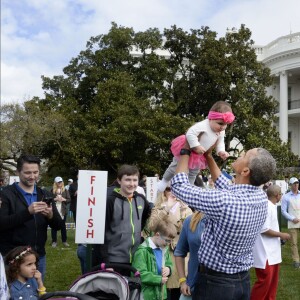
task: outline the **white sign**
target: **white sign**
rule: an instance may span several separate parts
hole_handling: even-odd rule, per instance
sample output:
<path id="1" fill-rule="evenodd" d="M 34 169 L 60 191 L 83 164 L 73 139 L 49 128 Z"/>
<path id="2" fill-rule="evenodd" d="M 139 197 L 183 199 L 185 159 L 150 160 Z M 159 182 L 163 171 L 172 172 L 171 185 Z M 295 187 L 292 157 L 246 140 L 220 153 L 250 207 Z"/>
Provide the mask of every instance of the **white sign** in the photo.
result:
<path id="1" fill-rule="evenodd" d="M 275 180 L 275 184 L 281 187 L 281 191 L 284 195 L 285 194 L 289 187 L 288 183 L 284 180 Z"/>
<path id="2" fill-rule="evenodd" d="M 13 184 L 15 182 L 20 182 L 19 177 L 20 176 L 10 176 L 9 179 L 9 185 Z"/>
<path id="3" fill-rule="evenodd" d="M 76 215 L 76 228 L 75 241 L 76 243 L 95 244 L 103 244 L 104 242 L 105 225 L 106 207 L 107 185 L 107 171 L 100 171 L 80 170 L 78 177 L 77 212 Z"/>
<path id="4" fill-rule="evenodd" d="M 150 202 L 155 203 L 157 196 L 157 187 L 158 181 L 157 177 L 147 177 L 146 184 L 146 193 L 147 191 L 146 199 Z"/>

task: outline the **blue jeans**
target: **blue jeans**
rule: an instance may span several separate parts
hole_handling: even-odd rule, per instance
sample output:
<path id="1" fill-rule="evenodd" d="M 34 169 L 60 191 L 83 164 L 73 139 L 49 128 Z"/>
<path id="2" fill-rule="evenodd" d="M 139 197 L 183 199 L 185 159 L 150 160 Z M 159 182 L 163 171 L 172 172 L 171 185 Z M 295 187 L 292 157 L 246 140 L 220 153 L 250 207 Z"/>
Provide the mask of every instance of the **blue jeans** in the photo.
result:
<path id="1" fill-rule="evenodd" d="M 199 300 L 197 299 L 206 300 L 250 300 L 250 277 L 248 271 L 232 274 L 228 274 L 220 272 L 215 271 L 201 266 L 201 267 L 197 283 L 195 285 L 195 290 L 193 294 L 193 300 Z"/>
<path id="2" fill-rule="evenodd" d="M 80 261 L 81 269 L 81 273 L 84 274 L 87 272 L 87 264 L 86 259 L 87 247 L 81 244 L 78 244 L 77 252 L 77 256 Z"/>
<path id="3" fill-rule="evenodd" d="M 39 259 L 38 269 L 42 275 L 42 278 L 43 282 L 44 282 L 46 270 L 46 255 L 42 256 L 40 256 Z"/>

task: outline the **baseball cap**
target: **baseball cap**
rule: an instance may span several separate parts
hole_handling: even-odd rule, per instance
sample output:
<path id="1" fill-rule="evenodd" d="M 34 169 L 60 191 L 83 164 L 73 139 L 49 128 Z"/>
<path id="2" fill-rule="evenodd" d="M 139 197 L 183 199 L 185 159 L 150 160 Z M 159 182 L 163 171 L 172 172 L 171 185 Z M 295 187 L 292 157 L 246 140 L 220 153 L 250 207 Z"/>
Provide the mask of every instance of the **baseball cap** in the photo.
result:
<path id="1" fill-rule="evenodd" d="M 62 177 L 57 177 L 54 179 L 55 183 L 62 182 L 63 181 Z"/>
<path id="2" fill-rule="evenodd" d="M 72 179 L 68 179 L 68 183 L 69 182 L 73 183 L 73 180 Z"/>
<path id="3" fill-rule="evenodd" d="M 298 179 L 295 177 L 291 177 L 293 178 L 290 178 L 289 182 L 290 184 L 299 183 Z"/>

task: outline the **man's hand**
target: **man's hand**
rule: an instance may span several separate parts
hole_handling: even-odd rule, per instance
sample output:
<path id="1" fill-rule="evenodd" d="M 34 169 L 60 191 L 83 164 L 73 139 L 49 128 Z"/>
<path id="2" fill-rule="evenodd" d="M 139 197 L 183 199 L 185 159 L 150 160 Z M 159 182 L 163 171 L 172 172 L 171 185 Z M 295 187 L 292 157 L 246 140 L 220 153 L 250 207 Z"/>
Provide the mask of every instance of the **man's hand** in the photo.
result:
<path id="1" fill-rule="evenodd" d="M 52 205 L 50 205 L 46 207 L 44 211 L 40 212 L 45 216 L 49 219 L 49 220 L 53 218 L 53 214 Z"/>
<path id="2" fill-rule="evenodd" d="M 291 221 L 295 224 L 296 224 L 300 222 L 300 219 L 296 218 L 295 218 Z"/>
<path id="3" fill-rule="evenodd" d="M 217 140 L 215 143 L 216 144 L 214 144 L 208 149 L 206 151 L 204 155 L 206 156 L 204 157 L 212 157 L 212 152 L 215 148 L 217 144 Z"/>
<path id="4" fill-rule="evenodd" d="M 288 240 L 290 240 L 291 237 L 290 234 L 286 233 L 281 233 L 281 234 L 280 238 L 285 241 Z"/>
<path id="5" fill-rule="evenodd" d="M 47 207 L 47 204 L 44 202 L 40 201 L 38 202 L 33 202 L 33 203 L 29 205 L 28 209 L 29 213 L 33 215 L 33 214 L 40 213 L 44 212 Z"/>
<path id="6" fill-rule="evenodd" d="M 184 283 L 183 281 L 180 285 L 180 289 L 181 293 L 187 296 L 190 296 L 191 294 L 190 287 L 186 284 L 186 280 Z"/>

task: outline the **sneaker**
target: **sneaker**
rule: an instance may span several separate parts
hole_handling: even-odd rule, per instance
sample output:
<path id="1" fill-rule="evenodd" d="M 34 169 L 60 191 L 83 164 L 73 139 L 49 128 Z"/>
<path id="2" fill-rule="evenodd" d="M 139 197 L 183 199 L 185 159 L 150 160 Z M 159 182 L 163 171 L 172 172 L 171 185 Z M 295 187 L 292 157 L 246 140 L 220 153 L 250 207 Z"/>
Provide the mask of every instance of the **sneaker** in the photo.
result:
<path id="1" fill-rule="evenodd" d="M 63 244 L 65 247 L 69 247 L 70 246 L 67 242 L 63 242 Z"/>
<path id="2" fill-rule="evenodd" d="M 300 263 L 298 262 L 294 262 L 293 266 L 295 267 L 293 268 L 299 269 L 300 267 Z"/>
<path id="3" fill-rule="evenodd" d="M 52 246 L 53 248 L 57 247 L 57 243 L 56 242 L 52 242 Z"/>

